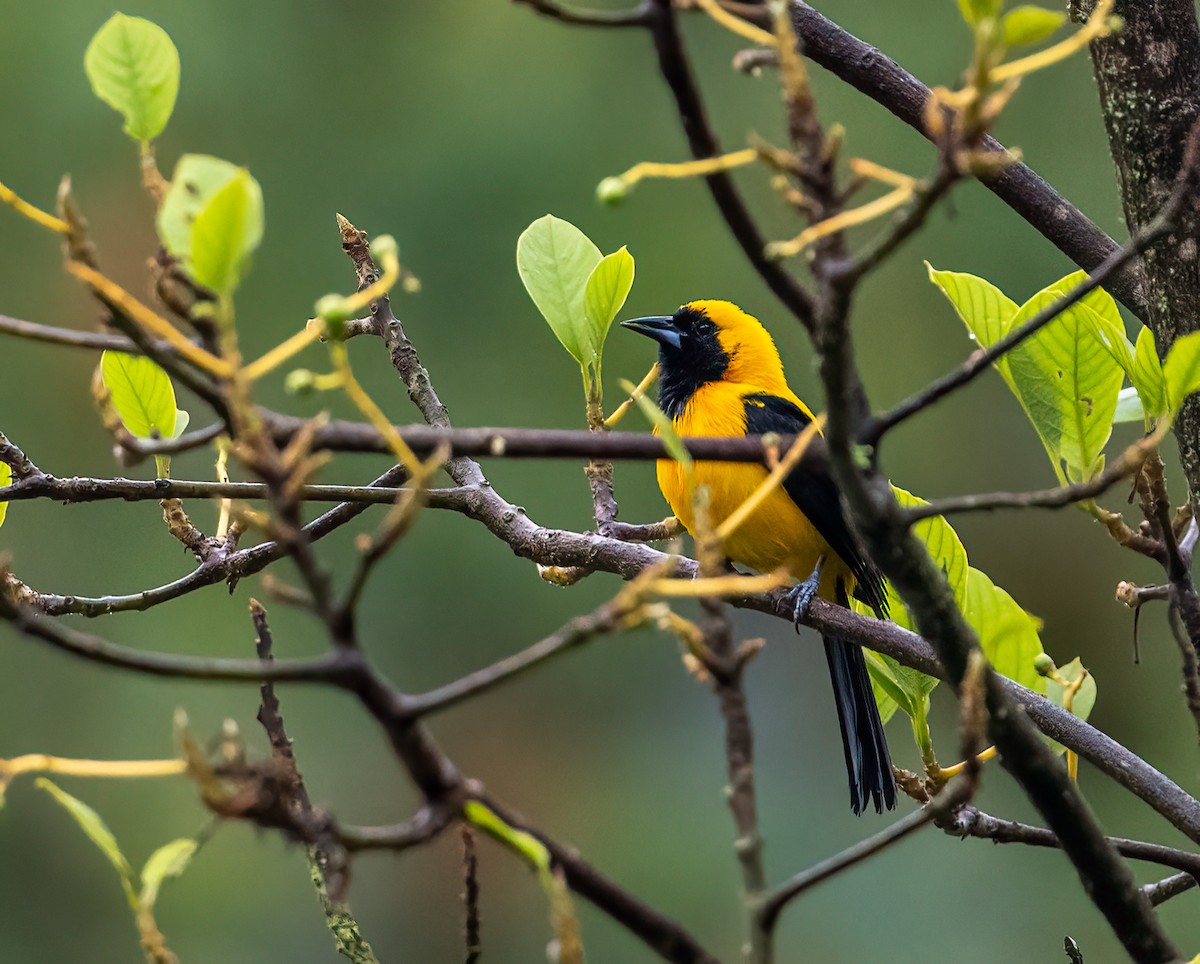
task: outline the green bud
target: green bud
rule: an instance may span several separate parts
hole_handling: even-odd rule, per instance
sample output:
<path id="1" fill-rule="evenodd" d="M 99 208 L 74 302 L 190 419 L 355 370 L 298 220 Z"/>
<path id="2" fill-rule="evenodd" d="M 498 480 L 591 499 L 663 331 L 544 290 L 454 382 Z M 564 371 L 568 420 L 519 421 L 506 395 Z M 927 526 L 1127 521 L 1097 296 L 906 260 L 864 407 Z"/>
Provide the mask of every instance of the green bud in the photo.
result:
<path id="1" fill-rule="evenodd" d="M 381 264 L 389 258 L 399 259 L 398 245 L 393 235 L 381 235 L 372 240 L 370 247 L 371 256 L 376 262 Z"/>
<path id="2" fill-rule="evenodd" d="M 602 203 L 614 205 L 623 201 L 632 187 L 621 177 L 613 176 L 606 178 L 599 183 L 596 190 L 597 199 Z"/>
<path id="3" fill-rule="evenodd" d="M 295 369 L 287 374 L 285 381 L 285 391 L 290 394 L 305 395 L 312 393 L 316 387 L 316 374 L 306 369 Z"/>
<path id="4" fill-rule="evenodd" d="M 1037 655 L 1034 659 L 1033 664 L 1036 672 L 1041 676 L 1048 677 L 1055 672 L 1057 668 L 1053 660 L 1048 654 L 1043 652 Z"/>

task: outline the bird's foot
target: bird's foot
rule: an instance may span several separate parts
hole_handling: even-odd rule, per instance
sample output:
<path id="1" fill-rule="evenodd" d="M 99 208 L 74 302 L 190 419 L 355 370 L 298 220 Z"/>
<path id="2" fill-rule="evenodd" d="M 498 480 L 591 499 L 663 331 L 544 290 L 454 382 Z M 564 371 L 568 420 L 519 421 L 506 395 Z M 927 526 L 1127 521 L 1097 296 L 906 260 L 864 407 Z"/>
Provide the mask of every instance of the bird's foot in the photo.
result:
<path id="1" fill-rule="evenodd" d="M 813 572 L 790 592 L 788 597 L 793 603 L 793 624 L 798 634 L 808 615 L 810 606 L 817 593 L 819 587 L 821 570 L 824 562 L 823 555 L 818 560 Z"/>

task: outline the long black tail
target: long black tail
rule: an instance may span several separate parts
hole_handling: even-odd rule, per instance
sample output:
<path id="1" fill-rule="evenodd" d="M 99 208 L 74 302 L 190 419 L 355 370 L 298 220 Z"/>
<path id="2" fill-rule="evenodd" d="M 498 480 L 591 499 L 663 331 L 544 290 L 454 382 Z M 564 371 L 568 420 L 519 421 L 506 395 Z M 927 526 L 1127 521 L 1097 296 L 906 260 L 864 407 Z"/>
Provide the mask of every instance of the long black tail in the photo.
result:
<path id="1" fill-rule="evenodd" d="M 872 800 L 877 814 L 885 807 L 890 810 L 895 807 L 896 789 L 888 747 L 867 671 L 861 647 L 834 637 L 823 637 L 840 725 L 849 783 L 851 806 L 856 815 L 861 814 Z M 838 604 L 849 607 L 849 602 L 840 579 L 838 585 Z"/>

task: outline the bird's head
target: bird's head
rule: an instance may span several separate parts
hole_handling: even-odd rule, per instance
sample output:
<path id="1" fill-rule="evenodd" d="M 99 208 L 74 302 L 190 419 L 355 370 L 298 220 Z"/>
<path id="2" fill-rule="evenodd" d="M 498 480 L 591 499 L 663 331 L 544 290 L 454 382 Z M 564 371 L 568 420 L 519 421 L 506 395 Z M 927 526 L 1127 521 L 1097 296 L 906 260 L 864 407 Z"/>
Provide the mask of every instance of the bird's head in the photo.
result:
<path id="1" fill-rule="evenodd" d="M 670 316 L 651 316 L 622 322 L 623 326 L 652 338 L 659 344 L 659 354 L 662 408 L 673 417 L 677 416 L 697 389 L 711 382 L 724 381 L 750 385 L 762 391 L 777 392 L 786 387 L 781 361 L 771 336 L 758 320 L 728 301 L 701 300 L 687 303 Z"/>

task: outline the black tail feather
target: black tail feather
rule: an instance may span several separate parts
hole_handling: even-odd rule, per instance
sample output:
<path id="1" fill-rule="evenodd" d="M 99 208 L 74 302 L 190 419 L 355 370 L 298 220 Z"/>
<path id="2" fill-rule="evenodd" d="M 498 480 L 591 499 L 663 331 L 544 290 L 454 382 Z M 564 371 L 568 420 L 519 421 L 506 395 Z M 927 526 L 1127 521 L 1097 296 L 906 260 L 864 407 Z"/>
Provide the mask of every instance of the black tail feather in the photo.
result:
<path id="1" fill-rule="evenodd" d="M 852 810 L 859 816 L 872 801 L 877 814 L 885 807 L 890 810 L 895 807 L 896 789 L 886 738 L 872 689 L 861 647 L 834 637 L 823 637 L 840 725 L 848 777 Z M 838 585 L 838 603 L 849 606 L 841 581 Z"/>

